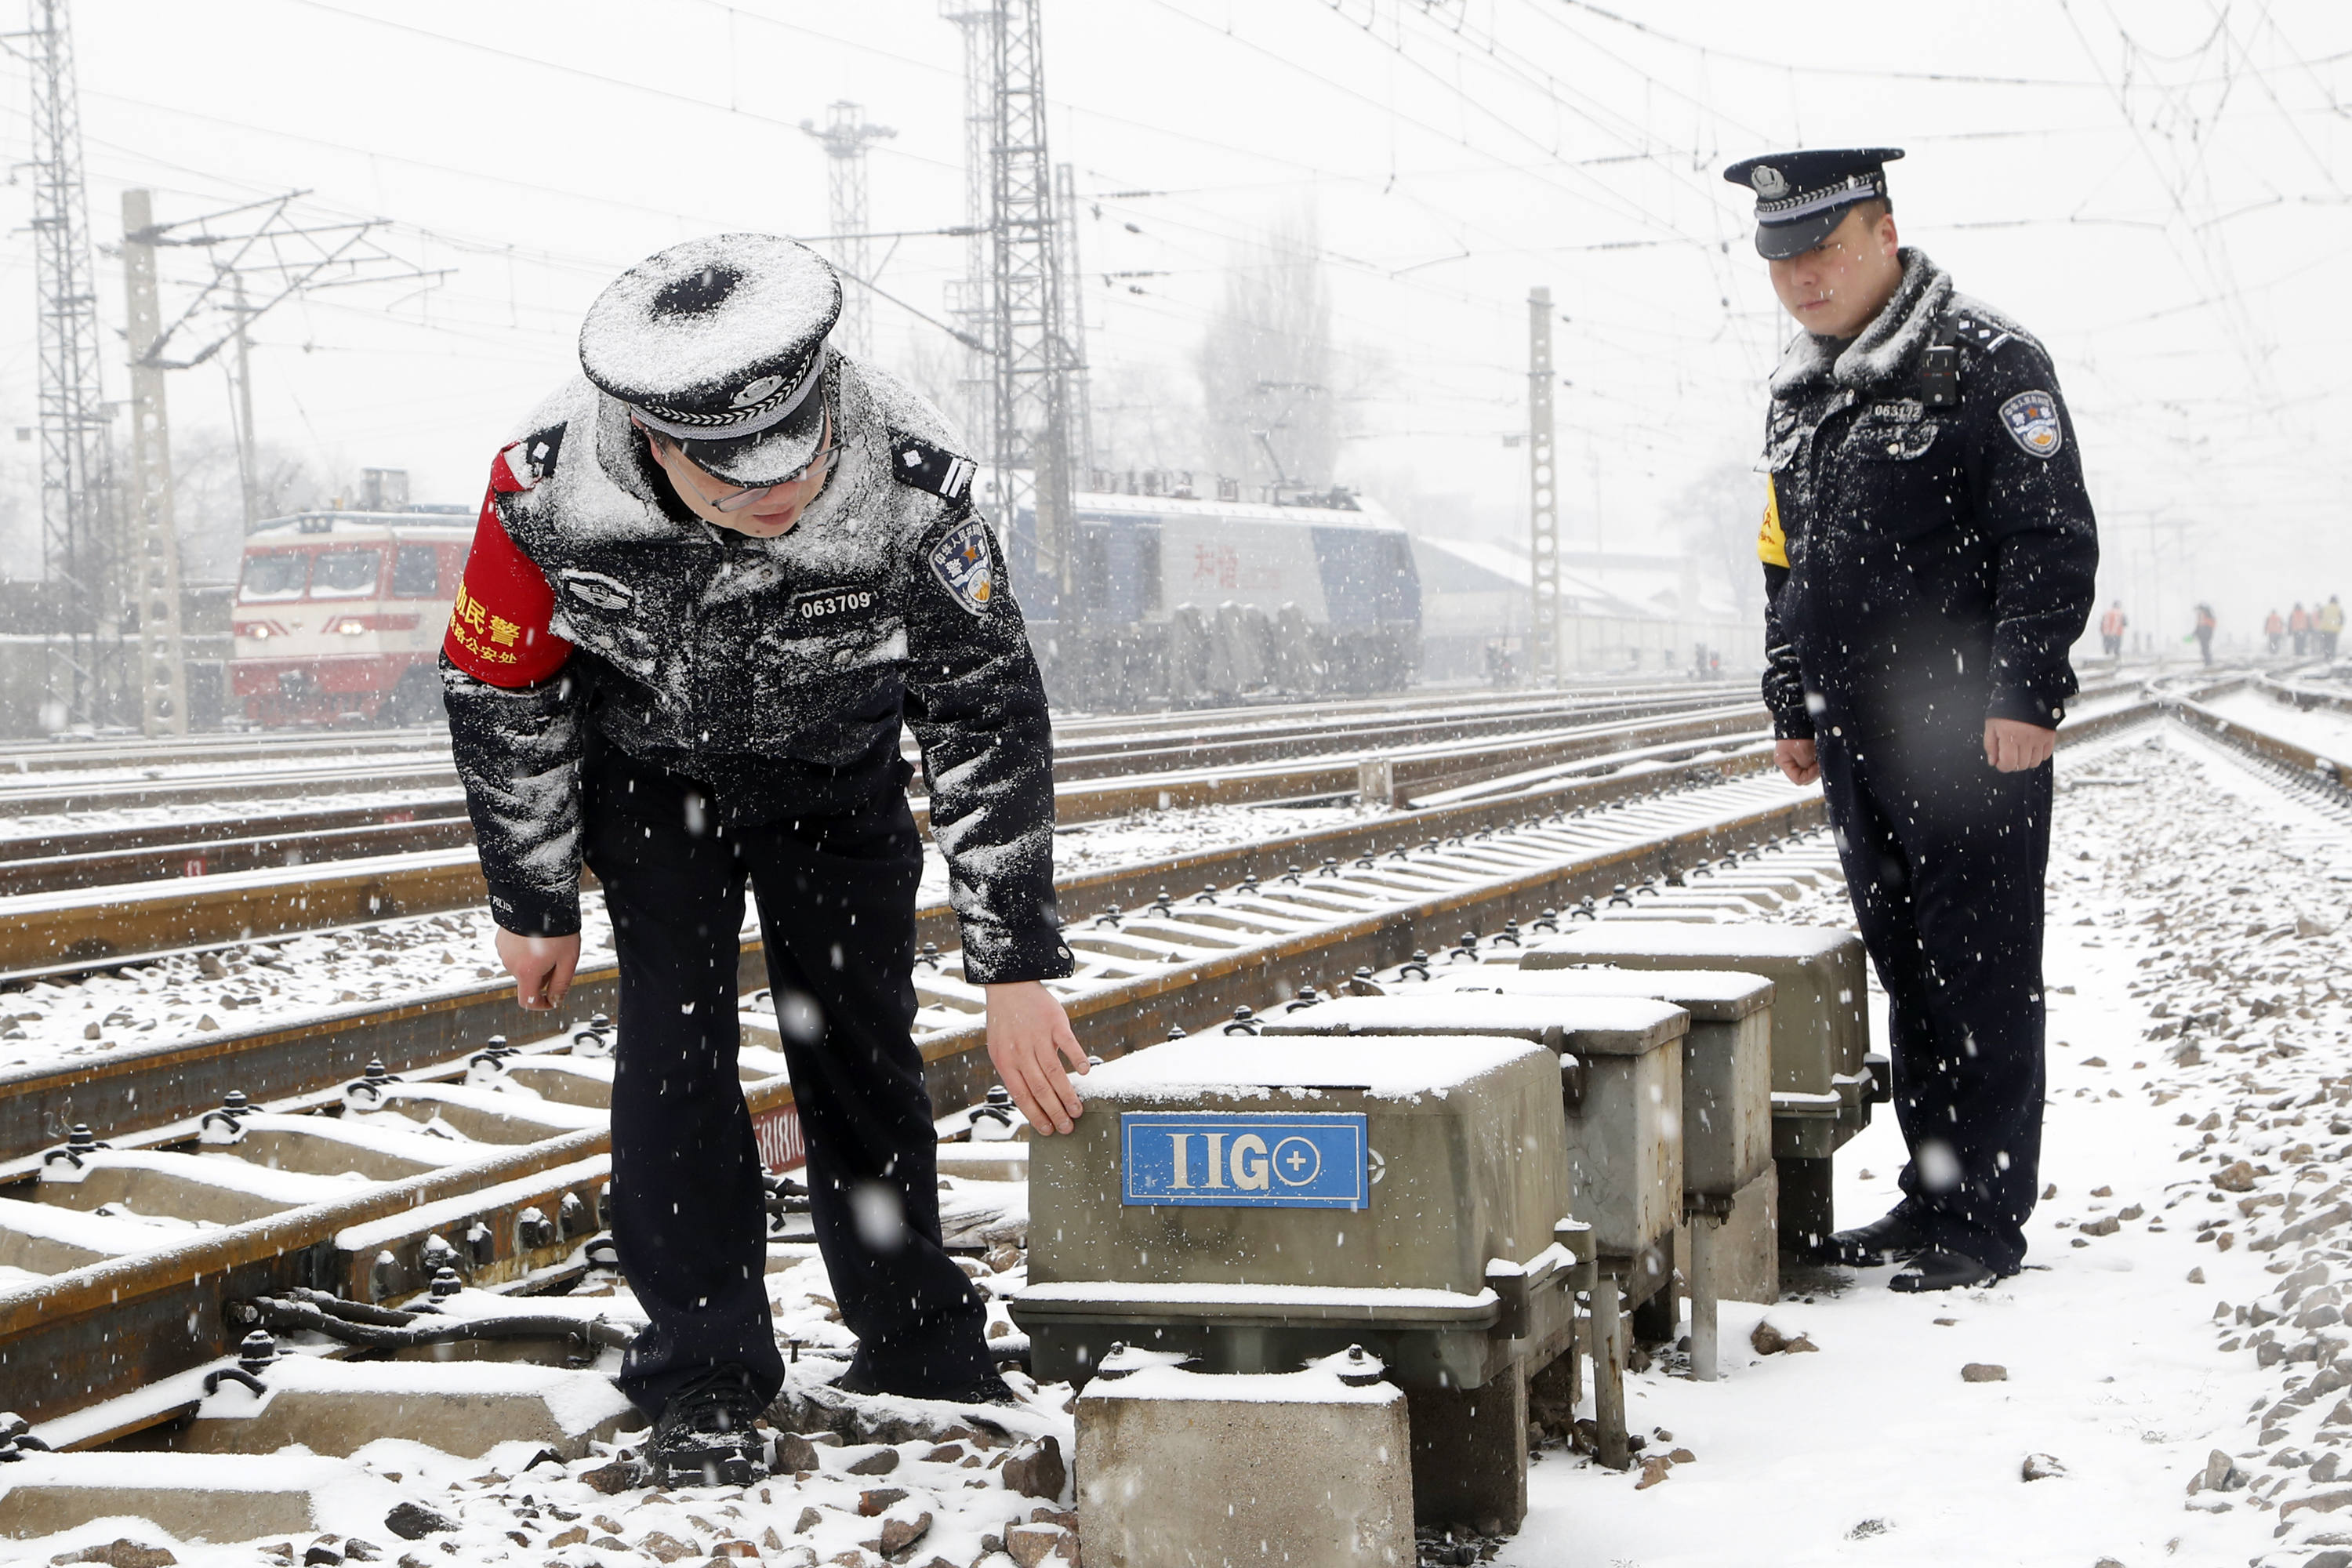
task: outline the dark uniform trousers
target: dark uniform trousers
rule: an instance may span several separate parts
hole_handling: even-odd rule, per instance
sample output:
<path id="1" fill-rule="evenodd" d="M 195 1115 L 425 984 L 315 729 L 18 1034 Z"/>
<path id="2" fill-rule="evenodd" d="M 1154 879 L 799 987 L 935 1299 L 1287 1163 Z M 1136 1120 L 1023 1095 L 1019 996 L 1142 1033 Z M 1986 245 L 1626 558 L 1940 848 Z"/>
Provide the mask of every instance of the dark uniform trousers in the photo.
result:
<path id="1" fill-rule="evenodd" d="M 583 771 L 585 858 L 603 885 L 620 969 L 614 1110 L 613 1232 L 623 1267 L 650 1324 L 629 1349 L 619 1382 L 632 1401 L 652 1413 L 683 1383 L 715 1364 L 739 1363 L 766 1399 L 784 1382 L 765 1286 L 765 1208 L 761 1170 L 737 1070 L 739 935 L 747 879 L 756 894 L 773 994 L 813 1000 L 824 1022 L 818 1039 L 782 1038 L 802 1127 L 815 1235 L 844 1321 L 860 1340 L 855 1368 L 896 1393 L 951 1394 L 991 1374 L 981 1300 L 940 1242 L 932 1111 L 910 1030 L 917 1005 L 912 975 L 920 843 L 901 789 L 887 787 L 863 810 L 834 817 L 725 826 L 708 786 L 593 744 Z"/>
<path id="2" fill-rule="evenodd" d="M 2027 773 L 1999 773 L 1983 758 L 1981 727 L 1934 724 L 1874 738 L 1817 735 L 1822 788 L 1864 942 L 1887 995 L 1895 1108 L 1914 1158 L 1902 1173 L 1903 1214 L 1937 1246 L 1963 1253 L 2001 1272 L 2014 1272 L 2026 1252 L 2021 1226 L 2034 1207 L 2045 1079 L 2042 981 L 2043 877 L 2048 857 L 2053 774 L 2050 763 Z"/>

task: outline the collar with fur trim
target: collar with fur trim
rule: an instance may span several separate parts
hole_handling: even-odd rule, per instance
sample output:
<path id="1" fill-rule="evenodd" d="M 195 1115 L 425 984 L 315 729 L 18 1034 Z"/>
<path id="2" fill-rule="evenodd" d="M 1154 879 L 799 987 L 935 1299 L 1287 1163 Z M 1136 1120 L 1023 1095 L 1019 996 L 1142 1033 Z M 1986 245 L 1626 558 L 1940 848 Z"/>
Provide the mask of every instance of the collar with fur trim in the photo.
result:
<path id="1" fill-rule="evenodd" d="M 1918 249 L 1905 247 L 1899 253 L 1905 269 L 1896 291 L 1860 334 L 1832 358 L 1820 339 L 1801 331 L 1787 347 L 1769 384 L 1773 396 L 1786 397 L 1824 379 L 1839 386 L 1857 389 L 1883 383 L 1906 371 L 1925 345 L 1938 315 L 1952 298 L 1954 288 L 1950 276 Z"/>

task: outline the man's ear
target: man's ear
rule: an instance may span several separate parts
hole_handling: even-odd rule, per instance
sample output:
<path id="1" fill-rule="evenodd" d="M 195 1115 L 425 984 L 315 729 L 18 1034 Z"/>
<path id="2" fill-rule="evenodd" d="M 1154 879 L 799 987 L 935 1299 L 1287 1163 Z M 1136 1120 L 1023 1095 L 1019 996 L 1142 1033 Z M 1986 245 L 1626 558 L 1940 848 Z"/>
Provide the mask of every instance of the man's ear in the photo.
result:
<path id="1" fill-rule="evenodd" d="M 1899 255 L 1900 243 L 1894 214 L 1890 211 L 1880 215 L 1874 226 L 1874 234 L 1883 254 L 1890 259 Z"/>

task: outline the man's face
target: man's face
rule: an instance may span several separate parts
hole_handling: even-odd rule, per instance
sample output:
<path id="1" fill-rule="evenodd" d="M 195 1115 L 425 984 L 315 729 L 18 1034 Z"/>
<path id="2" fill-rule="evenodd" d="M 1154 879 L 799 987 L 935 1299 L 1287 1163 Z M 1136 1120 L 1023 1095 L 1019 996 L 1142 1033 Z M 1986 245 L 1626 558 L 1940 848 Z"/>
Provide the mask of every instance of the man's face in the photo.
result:
<path id="1" fill-rule="evenodd" d="M 1774 290 L 1787 312 L 1810 332 L 1832 339 L 1855 337 L 1877 314 L 1900 283 L 1902 273 L 1895 224 L 1891 213 L 1875 214 L 1874 221 L 1858 208 L 1852 210 L 1821 245 L 1798 256 L 1769 262 Z"/>
<path id="2" fill-rule="evenodd" d="M 764 495 L 740 510 L 721 510 L 719 504 L 742 493 L 744 488 L 716 478 L 694 463 L 675 445 L 648 434 L 649 447 L 681 500 L 698 519 L 759 539 L 776 538 L 790 531 L 826 482 L 835 456 L 829 412 L 814 461 L 795 479 L 769 488 Z"/>

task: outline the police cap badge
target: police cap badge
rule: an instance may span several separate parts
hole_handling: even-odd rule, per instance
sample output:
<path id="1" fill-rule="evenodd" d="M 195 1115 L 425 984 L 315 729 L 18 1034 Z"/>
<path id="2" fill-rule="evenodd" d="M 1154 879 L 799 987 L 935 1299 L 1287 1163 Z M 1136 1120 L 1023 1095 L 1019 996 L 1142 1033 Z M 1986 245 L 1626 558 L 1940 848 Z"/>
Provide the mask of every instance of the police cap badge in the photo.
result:
<path id="1" fill-rule="evenodd" d="M 727 234 L 688 241 L 651 257 L 622 275 L 593 303 L 581 328 L 580 351 L 583 372 L 598 388 L 628 406 L 638 424 L 678 444 L 695 464 L 720 479 L 746 487 L 778 482 L 809 463 L 822 439 L 829 336 L 841 312 L 842 283 L 824 259 L 795 241 L 762 234 Z"/>
<path id="2" fill-rule="evenodd" d="M 1726 181 L 1752 189 L 1756 197 L 1756 247 L 1768 259 L 1784 259 L 1820 245 L 1837 227 L 1846 211 L 1858 202 L 1888 196 L 1885 164 L 1906 155 L 1899 147 L 1796 151 L 1753 157 L 1732 163 L 1723 172 Z"/>

